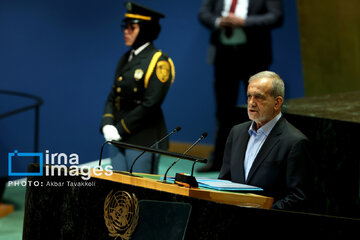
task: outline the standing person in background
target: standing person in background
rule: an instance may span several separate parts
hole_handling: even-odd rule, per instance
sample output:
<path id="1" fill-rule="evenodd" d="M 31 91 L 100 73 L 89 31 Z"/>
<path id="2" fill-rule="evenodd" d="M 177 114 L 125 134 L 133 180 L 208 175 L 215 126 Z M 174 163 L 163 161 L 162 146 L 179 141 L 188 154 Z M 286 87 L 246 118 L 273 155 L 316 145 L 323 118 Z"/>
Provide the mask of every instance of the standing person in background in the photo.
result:
<path id="1" fill-rule="evenodd" d="M 216 131 L 215 148 L 209 159 L 209 164 L 197 170 L 201 172 L 214 171 L 219 171 L 221 166 L 226 139 L 232 126 L 237 122 L 233 117 L 238 97 L 239 85 L 242 80 L 247 90 L 247 81 L 251 75 L 261 71 L 269 69 L 272 59 L 271 33 L 270 30 L 281 25 L 283 21 L 283 9 L 281 0 L 204 0 L 199 12 L 199 20 L 206 27 L 212 31 L 208 56 L 208 62 L 214 65 L 214 86 L 216 102 L 216 116 L 217 124 Z"/>
<path id="2" fill-rule="evenodd" d="M 174 82 L 175 72 L 173 62 L 166 54 L 155 48 L 153 42 L 159 35 L 161 28 L 159 23 L 159 19 L 164 17 L 163 14 L 148 8 L 132 2 L 127 2 L 126 5 L 128 11 L 125 15 L 122 28 L 123 28 L 125 45 L 132 48 L 122 56 L 117 65 L 114 78 L 113 86 L 107 99 L 101 125 L 101 130 L 106 140 L 109 141 L 114 140 L 148 147 L 160 139 L 167 134 L 167 130 L 162 110 L 161 105 L 165 98 L 170 86 Z M 131 165 L 134 160 L 139 154 L 137 150 L 119 148 L 111 145 L 109 149 L 111 161 L 114 170 L 129 171 Z M 134 166 L 134 172 L 153 173 L 157 173 L 159 156 L 149 153 L 145 153 Z M 167 139 L 156 146 L 161 149 L 167 149 L 169 144 Z"/>

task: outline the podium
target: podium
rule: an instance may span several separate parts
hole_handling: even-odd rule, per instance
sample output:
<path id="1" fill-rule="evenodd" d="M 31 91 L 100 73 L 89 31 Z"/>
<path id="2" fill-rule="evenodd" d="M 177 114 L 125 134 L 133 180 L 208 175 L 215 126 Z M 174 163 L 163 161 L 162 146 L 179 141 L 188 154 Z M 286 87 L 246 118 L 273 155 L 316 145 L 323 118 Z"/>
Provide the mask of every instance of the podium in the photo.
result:
<path id="1" fill-rule="evenodd" d="M 115 173 L 110 176 L 91 176 L 89 180 L 84 180 L 79 176 L 36 176 L 28 177 L 28 183 L 26 193 L 23 239 L 130 239 L 150 239 L 234 239 L 234 236 L 249 237 L 275 237 L 279 238 L 292 236 L 333 237 L 354 236 L 360 225 L 360 220 L 302 213 L 281 211 L 269 209 L 272 202 L 272 198 L 254 194 L 223 192 L 204 189 L 190 189 L 172 184 L 160 183 L 158 175 L 135 174 L 139 176 L 129 176 L 122 174 Z M 30 165 L 30 171 L 39 172 L 39 165 Z"/>
<path id="2" fill-rule="evenodd" d="M 143 174 L 136 174 L 135 176 L 131 176 L 123 174 L 117 173 L 112 174 L 114 175 L 108 176 L 104 174 L 97 176 L 91 175 L 95 179 L 100 179 L 120 183 L 125 184 L 136 187 L 141 187 L 149 190 L 166 192 L 174 195 L 178 195 L 200 199 L 215 202 L 228 204 L 238 206 L 242 206 L 260 208 L 267 209 L 271 208 L 273 202 L 273 198 L 250 193 L 245 193 L 228 192 L 197 188 L 188 188 L 180 186 L 176 184 L 167 183 L 163 183 L 160 179 L 161 175 Z"/>

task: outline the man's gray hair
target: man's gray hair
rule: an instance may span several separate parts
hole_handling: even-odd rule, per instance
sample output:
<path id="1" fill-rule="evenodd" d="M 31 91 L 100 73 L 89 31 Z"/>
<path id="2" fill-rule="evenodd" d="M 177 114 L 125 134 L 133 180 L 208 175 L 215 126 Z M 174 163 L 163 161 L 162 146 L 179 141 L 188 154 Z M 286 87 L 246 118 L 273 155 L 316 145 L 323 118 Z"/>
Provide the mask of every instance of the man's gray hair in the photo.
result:
<path id="1" fill-rule="evenodd" d="M 270 93 L 272 97 L 276 98 L 274 97 L 280 96 L 284 98 L 285 94 L 285 88 L 283 80 L 281 79 L 279 75 L 274 72 L 270 71 L 262 71 L 250 77 L 249 82 L 249 84 L 252 80 L 256 80 L 262 78 L 267 78 L 272 80 L 272 88 Z"/>

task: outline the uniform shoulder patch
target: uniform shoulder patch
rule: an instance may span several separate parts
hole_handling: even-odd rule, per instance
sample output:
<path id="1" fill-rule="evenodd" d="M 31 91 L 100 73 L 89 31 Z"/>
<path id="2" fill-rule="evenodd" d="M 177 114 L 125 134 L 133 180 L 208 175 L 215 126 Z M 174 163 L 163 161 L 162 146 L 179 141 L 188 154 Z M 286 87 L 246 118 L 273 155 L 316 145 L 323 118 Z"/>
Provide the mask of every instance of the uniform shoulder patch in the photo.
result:
<path id="1" fill-rule="evenodd" d="M 170 64 L 169 62 L 164 60 L 159 60 L 156 67 L 156 75 L 160 81 L 164 83 L 168 81 L 170 74 Z"/>

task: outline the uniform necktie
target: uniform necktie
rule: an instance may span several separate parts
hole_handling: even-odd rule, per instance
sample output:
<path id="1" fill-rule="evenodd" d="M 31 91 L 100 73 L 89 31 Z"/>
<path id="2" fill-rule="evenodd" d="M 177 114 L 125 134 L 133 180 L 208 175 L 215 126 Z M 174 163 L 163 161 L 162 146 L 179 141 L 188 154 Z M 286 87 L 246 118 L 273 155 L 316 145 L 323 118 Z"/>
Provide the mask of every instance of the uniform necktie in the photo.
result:
<path id="1" fill-rule="evenodd" d="M 133 59 L 135 55 L 135 51 L 133 50 L 131 50 L 128 60 L 129 63 L 132 59 Z"/>

